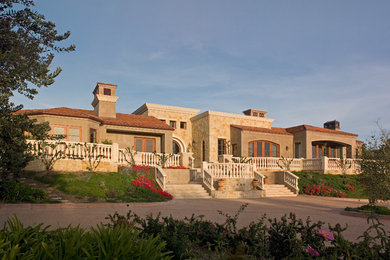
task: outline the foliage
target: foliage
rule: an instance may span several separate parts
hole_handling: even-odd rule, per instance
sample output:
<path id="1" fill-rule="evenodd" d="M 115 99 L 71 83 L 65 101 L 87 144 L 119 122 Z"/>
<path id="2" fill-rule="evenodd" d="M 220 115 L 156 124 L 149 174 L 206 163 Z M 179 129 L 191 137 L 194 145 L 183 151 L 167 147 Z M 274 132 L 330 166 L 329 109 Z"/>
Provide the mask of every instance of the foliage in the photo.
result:
<path id="1" fill-rule="evenodd" d="M 341 170 L 344 177 L 347 175 L 347 171 L 352 168 L 352 162 L 344 158 L 340 158 L 339 160 L 335 160 L 336 164 Z"/>
<path id="2" fill-rule="evenodd" d="M 33 158 L 33 156 L 28 152 L 29 146 L 26 142 L 25 132 L 29 132 L 36 138 L 42 138 L 49 129 L 50 129 L 48 123 L 35 124 L 37 120 L 31 120 L 25 115 L 20 114 L 14 115 L 14 113 L 22 108 L 21 106 L 15 106 L 12 103 L 8 104 L 0 95 L 0 182 L 7 181 L 18 178 L 22 171 Z"/>
<path id="3" fill-rule="evenodd" d="M 293 171 L 293 173 L 299 177 L 299 181 L 298 185 L 300 194 L 304 194 L 304 190 L 308 187 L 315 185 L 324 185 L 332 188 L 338 191 L 347 193 L 347 198 L 367 198 L 367 196 L 365 195 L 361 186 L 357 179 L 358 179 L 358 175 L 349 175 L 345 176 L 341 175 L 325 174 L 313 172 L 299 172 Z"/>
<path id="4" fill-rule="evenodd" d="M 55 44 L 69 38 L 70 32 L 61 35 L 57 34 L 54 22 L 46 21 L 44 16 L 30 9 L 35 3 L 31 0 L 5 0 L 0 2 L 0 119 L 0 181 L 7 181 L 11 179 L 17 179 L 22 170 L 32 158 L 27 152 L 28 147 L 24 133 L 28 131 L 40 139 L 38 132 L 42 134 L 48 129 L 48 124 L 34 125 L 35 120 L 30 120 L 26 115 L 14 114 L 23 108 L 22 104 L 16 107 L 9 99 L 16 92 L 26 96 L 31 99 L 37 94 L 37 90 L 31 86 L 35 85 L 38 87 L 51 85 L 62 69 L 58 68 L 53 72 L 49 71 L 54 56 L 53 52 L 66 52 L 74 50 L 74 45 L 62 48 Z"/>
<path id="5" fill-rule="evenodd" d="M 126 162 L 131 166 L 132 166 L 136 165 L 135 158 L 136 154 L 137 156 L 137 151 L 132 149 L 134 148 L 126 147 L 124 152 L 120 151 L 121 152 L 123 153 L 123 157 Z"/>
<path id="6" fill-rule="evenodd" d="M 295 158 L 288 159 L 290 158 L 286 158 L 282 156 L 277 162 L 278 166 L 283 170 L 286 171 L 290 171 L 290 166 L 294 159 Z"/>
<path id="7" fill-rule="evenodd" d="M 132 185 L 136 188 L 142 189 L 142 188 L 156 193 L 161 195 L 161 197 L 165 200 L 171 199 L 173 198 L 171 194 L 160 189 L 157 189 L 154 184 L 149 180 L 147 176 L 142 176 L 138 177 L 135 177 L 134 182 L 133 180 Z"/>
<path id="8" fill-rule="evenodd" d="M 371 138 L 367 143 L 362 146 L 361 157 L 359 161 L 361 173 L 358 179 L 368 197 L 371 204 L 375 204 L 377 200 L 390 200 L 390 133 L 378 125 L 381 133 L 379 136 L 372 136 Z"/>
<path id="9" fill-rule="evenodd" d="M 51 171 L 53 169 L 54 165 L 59 159 L 64 158 L 66 151 L 66 149 L 61 149 L 62 147 L 67 145 L 61 140 L 65 137 L 63 136 L 53 136 L 49 139 L 39 140 L 36 148 L 37 150 L 37 158 L 43 162 L 47 171 Z M 33 149 L 34 151 L 35 147 L 34 145 Z"/>
<path id="10" fill-rule="evenodd" d="M 144 202 L 165 201 L 161 194 L 141 187 L 135 187 L 132 183 L 136 177 L 144 176 L 149 177 L 150 175 L 149 170 L 146 170 L 146 167 L 139 167 L 139 171 L 131 170 L 121 170 L 120 172 L 104 173 L 85 172 L 77 174 L 73 173 L 63 173 L 46 175 L 40 176 L 42 175 L 33 174 L 32 178 L 36 180 L 47 184 L 52 187 L 74 196 L 78 199 L 82 199 L 86 200 L 88 197 L 93 202 L 105 200 L 111 202 L 119 201 L 128 202 Z M 149 179 L 152 184 L 157 185 L 153 179 Z"/>
<path id="11" fill-rule="evenodd" d="M 368 204 L 369 205 L 364 205 L 360 207 L 354 208 L 348 207 L 344 209 L 347 211 L 352 211 L 368 213 L 372 213 L 382 215 L 390 215 L 390 210 L 389 208 L 385 206 L 381 206 Z"/>
<path id="12" fill-rule="evenodd" d="M 233 163 L 238 163 L 242 164 L 251 163 L 252 159 L 250 158 L 248 158 L 244 156 L 237 158 L 232 158 Z"/>
<path id="13" fill-rule="evenodd" d="M 160 167 L 165 168 L 166 166 L 166 164 L 170 158 L 174 156 L 174 154 L 170 154 L 160 153 L 162 154 L 154 152 L 154 154 L 158 159 L 157 165 L 162 166 Z"/>
<path id="14" fill-rule="evenodd" d="M 1 50 L 0 63 L 0 87 L 2 96 L 10 97 L 16 91 L 32 99 L 37 94 L 37 90 L 27 83 L 29 82 L 38 87 L 50 85 L 54 83 L 54 78 L 58 76 L 62 68 L 58 68 L 52 72 L 50 70 L 51 64 L 54 57 L 54 52 L 69 52 L 75 49 L 74 45 L 67 47 L 60 47 L 55 45 L 71 36 L 69 31 L 61 35 L 58 34 L 54 23 L 50 21 L 46 21 L 44 16 L 30 9 L 35 3 L 31 0 L 3 0 L 0 5 L 0 29 L 1 35 L 0 46 Z"/>
<path id="15" fill-rule="evenodd" d="M 119 225 L 114 228 L 105 228 L 101 224 L 87 232 L 84 228 L 70 226 L 53 230 L 49 230 L 41 224 L 25 227 L 22 224 L 15 216 L 4 223 L 3 227 L 0 231 L 0 257 L 3 259 L 135 259 L 170 259 L 169 252 L 164 252 L 165 242 L 159 242 L 159 237 L 141 235 L 140 232 L 131 227 L 124 227 Z"/>
<path id="16" fill-rule="evenodd" d="M 342 198 L 347 196 L 347 193 L 339 191 L 330 187 L 323 185 L 318 185 L 314 184 L 308 187 L 307 187 L 303 190 L 304 194 L 310 195 L 321 196 L 334 197 L 338 197 Z"/>
<path id="17" fill-rule="evenodd" d="M 103 154 L 99 154 L 99 148 L 96 144 L 92 144 L 84 143 L 82 147 L 83 151 L 83 155 L 78 159 L 80 159 L 84 160 L 86 162 L 87 170 L 93 172 L 91 171 L 95 171 L 99 165 L 102 159 L 106 158 L 105 157 Z"/>
<path id="18" fill-rule="evenodd" d="M 17 182 L 13 181 L 14 182 L 2 182 L 0 185 L 0 201 L 3 201 L 7 203 L 28 202 L 35 202 L 41 200 L 47 199 L 47 194 L 43 189 L 31 187 L 30 185 Z"/>
<path id="19" fill-rule="evenodd" d="M 173 252 L 175 259 L 310 259 L 314 256 L 318 256 L 324 259 L 388 259 L 390 255 L 390 238 L 379 221 L 371 216 L 368 220 L 371 224 L 356 243 L 345 240 L 342 234 L 347 228 L 339 225 L 325 227 L 323 222 L 312 222 L 309 217 L 305 220 L 299 219 L 292 213 L 283 216 L 279 219 L 275 218 L 266 218 L 266 214 L 256 222 L 251 222 L 248 226 L 237 228 L 238 218 L 242 211 L 246 208 L 247 204 L 243 204 L 234 216 L 218 211 L 226 220 L 221 223 L 204 220 L 202 215 L 187 217 L 183 219 L 175 219 L 171 216 L 165 217 L 149 215 L 143 218 L 130 211 L 125 216 L 116 213 L 105 218 L 110 222 L 106 225 L 111 228 L 122 226 L 135 227 L 144 235 L 158 235 L 161 241 L 166 241 L 166 249 Z"/>
<path id="20" fill-rule="evenodd" d="M 100 142 L 103 144 L 109 145 L 113 145 L 111 144 L 113 143 L 112 140 L 106 139 Z"/>

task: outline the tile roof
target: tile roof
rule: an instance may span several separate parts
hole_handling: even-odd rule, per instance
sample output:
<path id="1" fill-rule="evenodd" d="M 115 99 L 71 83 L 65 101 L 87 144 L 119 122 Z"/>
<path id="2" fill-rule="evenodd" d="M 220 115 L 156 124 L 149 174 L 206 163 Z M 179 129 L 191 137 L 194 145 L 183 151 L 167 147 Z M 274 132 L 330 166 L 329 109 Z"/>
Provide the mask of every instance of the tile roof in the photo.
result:
<path id="1" fill-rule="evenodd" d="M 245 131 L 249 131 L 267 133 L 276 134 L 289 135 L 293 135 L 293 134 L 286 131 L 287 130 L 283 128 L 271 127 L 271 129 L 268 128 L 254 127 L 240 125 L 236 125 L 232 124 L 231 126 Z"/>
<path id="2" fill-rule="evenodd" d="M 137 115 L 129 114 L 117 113 L 115 118 L 99 117 L 95 115 L 93 110 L 75 109 L 64 107 L 57 108 L 44 109 L 22 110 L 18 111 L 14 114 L 22 114 L 26 113 L 29 115 L 52 115 L 72 117 L 85 118 L 97 121 L 104 124 L 109 125 L 123 126 L 145 128 L 157 129 L 168 130 L 174 130 L 172 127 L 164 123 L 158 119 L 152 116 Z"/>
<path id="3" fill-rule="evenodd" d="M 309 131 L 314 131 L 327 133 L 334 134 L 346 135 L 353 136 L 359 136 L 356 134 L 350 133 L 337 130 L 328 129 L 324 128 L 307 125 L 301 125 L 293 127 L 287 128 L 286 129 L 287 131 L 292 133 L 306 130 Z"/>

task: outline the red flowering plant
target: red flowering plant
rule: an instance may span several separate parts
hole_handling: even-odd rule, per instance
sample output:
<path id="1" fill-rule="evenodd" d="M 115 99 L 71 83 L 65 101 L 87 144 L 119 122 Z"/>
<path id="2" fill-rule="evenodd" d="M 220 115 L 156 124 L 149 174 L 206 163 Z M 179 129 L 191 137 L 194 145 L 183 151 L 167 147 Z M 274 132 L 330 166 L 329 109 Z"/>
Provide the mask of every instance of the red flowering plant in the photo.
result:
<path id="1" fill-rule="evenodd" d="M 318 185 L 314 184 L 305 188 L 304 189 L 304 193 L 308 195 L 320 196 L 337 197 L 343 198 L 347 196 L 348 195 L 344 192 L 339 191 L 328 186 L 322 185 L 324 184 Z"/>
<path id="2" fill-rule="evenodd" d="M 167 192 L 164 191 L 156 188 L 154 182 L 153 184 L 151 180 L 149 180 L 147 176 L 142 176 L 138 177 L 135 177 L 133 182 L 132 183 L 132 184 L 134 187 L 148 190 L 158 194 L 160 194 L 161 197 L 166 200 L 173 199 L 173 196 Z"/>
<path id="3" fill-rule="evenodd" d="M 350 191 L 355 191 L 356 189 L 357 188 L 352 185 L 346 184 L 345 185 L 345 190 Z"/>

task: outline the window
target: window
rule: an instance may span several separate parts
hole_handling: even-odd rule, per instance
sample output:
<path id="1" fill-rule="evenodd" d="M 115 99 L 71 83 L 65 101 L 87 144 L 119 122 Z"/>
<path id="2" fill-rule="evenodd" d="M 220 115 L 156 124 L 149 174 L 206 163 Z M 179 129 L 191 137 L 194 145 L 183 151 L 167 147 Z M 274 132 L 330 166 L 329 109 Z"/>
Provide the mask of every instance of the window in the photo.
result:
<path id="1" fill-rule="evenodd" d="M 187 123 L 185 122 L 180 122 L 180 128 L 182 129 L 186 129 L 187 127 Z"/>
<path id="2" fill-rule="evenodd" d="M 91 127 L 90 132 L 90 143 L 96 143 L 97 141 L 97 136 L 96 132 L 97 133 L 96 129 L 92 129 Z"/>
<path id="3" fill-rule="evenodd" d="M 177 142 L 173 141 L 172 146 L 173 144 L 172 150 L 173 154 L 177 154 L 180 153 L 180 147 Z"/>
<path id="4" fill-rule="evenodd" d="M 60 135 L 64 136 L 64 139 L 63 140 L 67 141 L 76 142 L 80 142 L 81 140 L 81 127 L 73 126 L 69 126 L 55 125 L 50 127 L 52 127 L 52 133 L 54 136 L 58 136 Z"/>
<path id="5" fill-rule="evenodd" d="M 224 139 L 218 139 L 218 155 L 221 155 L 226 154 L 226 140 Z"/>
<path id="6" fill-rule="evenodd" d="M 104 95 L 107 95 L 111 96 L 111 89 L 105 88 L 104 87 L 104 92 L 103 90 Z"/>
<path id="7" fill-rule="evenodd" d="M 320 158 L 324 156 L 326 156 L 332 158 L 340 158 L 341 153 L 340 150 L 340 146 L 336 145 L 338 144 L 313 143 L 312 148 L 312 158 Z"/>
<path id="8" fill-rule="evenodd" d="M 176 129 L 176 121 L 170 121 L 170 125 L 171 127 Z"/>
<path id="9" fill-rule="evenodd" d="M 68 141 L 75 142 L 79 142 L 80 140 L 80 129 L 78 128 L 70 128 L 72 127 L 69 128 Z"/>
<path id="10" fill-rule="evenodd" d="M 151 152 L 149 153 L 155 152 L 155 139 L 145 138 L 135 138 L 135 143 L 136 151 L 143 152 Z"/>
<path id="11" fill-rule="evenodd" d="M 64 127 L 54 127 L 53 129 L 53 133 L 55 136 L 62 135 L 66 135 L 66 128 Z"/>
<path id="12" fill-rule="evenodd" d="M 279 144 L 267 141 L 254 141 L 249 143 L 248 144 L 248 156 L 251 157 L 279 157 L 280 152 L 280 148 Z"/>
<path id="13" fill-rule="evenodd" d="M 295 158 L 302 158 L 301 143 L 295 143 Z"/>

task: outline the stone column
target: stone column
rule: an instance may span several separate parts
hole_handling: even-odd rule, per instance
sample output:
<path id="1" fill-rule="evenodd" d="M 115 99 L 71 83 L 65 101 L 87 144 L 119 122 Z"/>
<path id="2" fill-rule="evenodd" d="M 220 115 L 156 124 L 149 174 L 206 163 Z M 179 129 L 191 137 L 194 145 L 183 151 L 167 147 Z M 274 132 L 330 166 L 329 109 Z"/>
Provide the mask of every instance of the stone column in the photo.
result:
<path id="1" fill-rule="evenodd" d="M 191 161 L 190 157 L 191 158 L 193 154 L 192 152 L 181 152 L 180 155 L 180 165 L 188 168 L 193 168 L 193 165 L 191 165 Z"/>
<path id="2" fill-rule="evenodd" d="M 119 147 L 118 143 L 113 143 L 111 149 L 111 162 L 114 163 L 118 163 L 119 157 Z"/>

